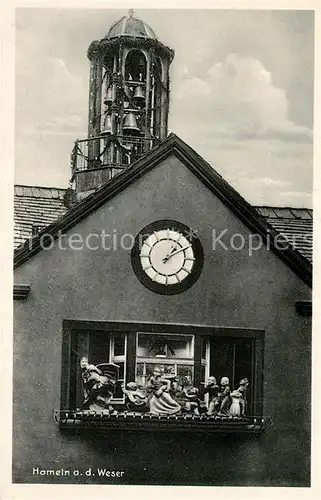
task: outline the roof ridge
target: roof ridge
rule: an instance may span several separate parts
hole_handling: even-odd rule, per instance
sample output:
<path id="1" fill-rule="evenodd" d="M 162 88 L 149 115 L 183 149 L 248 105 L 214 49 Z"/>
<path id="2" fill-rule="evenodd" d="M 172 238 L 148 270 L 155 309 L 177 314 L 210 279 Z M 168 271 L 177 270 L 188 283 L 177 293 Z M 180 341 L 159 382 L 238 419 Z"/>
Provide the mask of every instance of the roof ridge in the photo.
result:
<path id="1" fill-rule="evenodd" d="M 303 207 L 285 206 L 267 205 L 253 205 L 254 208 L 261 208 L 280 209 L 285 209 L 292 210 L 290 209 L 299 210 L 313 210 L 313 208 Z"/>
<path id="2" fill-rule="evenodd" d="M 14 188 L 18 187 L 25 188 L 23 187 L 30 188 L 46 189 L 50 190 L 49 189 L 63 190 L 65 191 L 69 188 L 68 187 L 64 188 L 62 187 L 48 186 L 32 185 L 18 184 L 14 184 Z"/>

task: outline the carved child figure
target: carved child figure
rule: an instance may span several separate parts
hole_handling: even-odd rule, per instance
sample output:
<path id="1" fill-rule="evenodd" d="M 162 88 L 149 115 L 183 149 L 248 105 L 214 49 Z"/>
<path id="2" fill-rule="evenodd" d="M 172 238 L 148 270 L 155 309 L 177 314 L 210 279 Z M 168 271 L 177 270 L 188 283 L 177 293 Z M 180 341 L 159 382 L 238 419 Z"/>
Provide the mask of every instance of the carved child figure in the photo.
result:
<path id="1" fill-rule="evenodd" d="M 243 398 L 241 391 L 238 389 L 235 390 L 231 392 L 232 403 L 229 411 L 230 415 L 235 416 L 241 416 L 241 402 L 243 401 L 242 396 Z"/>
<path id="2" fill-rule="evenodd" d="M 129 382 L 126 387 L 122 386 L 122 390 L 127 398 L 127 403 L 126 405 L 129 410 L 142 412 L 147 411 L 150 409 L 147 405 L 147 396 L 143 389 L 138 388 L 138 385 L 134 382 Z"/>
<path id="3" fill-rule="evenodd" d="M 182 390 L 182 386 L 180 382 L 180 380 L 178 376 L 171 376 L 173 377 L 169 378 L 171 383 L 170 389 L 170 393 L 174 399 L 178 399 L 180 397 Z"/>
<path id="4" fill-rule="evenodd" d="M 183 388 L 182 393 L 183 398 L 185 402 L 184 406 L 184 410 L 198 416 L 201 414 L 199 412 L 200 406 L 199 392 L 198 388 L 194 387 L 192 380 L 190 376 L 185 376 Z"/>
<path id="5" fill-rule="evenodd" d="M 232 402 L 230 394 L 229 378 L 227 377 L 222 377 L 220 384 L 221 388 L 220 392 L 218 393 L 219 405 L 219 410 L 218 415 L 229 415 L 229 412 L 231 405 Z"/>
<path id="6" fill-rule="evenodd" d="M 205 387 L 204 394 L 208 393 L 209 395 L 209 405 L 207 413 L 209 415 L 213 415 L 217 413 L 219 404 L 219 400 L 218 395 L 219 391 L 219 387 L 217 384 L 216 379 L 214 376 L 210 376 Z"/>
<path id="7" fill-rule="evenodd" d="M 148 380 L 146 385 L 146 389 L 149 395 L 148 399 L 149 409 L 152 414 L 161 415 L 169 415 L 174 414 L 180 412 L 181 408 L 179 404 L 174 400 L 170 394 L 170 390 L 171 384 L 170 380 L 166 379 L 162 376 L 162 371 L 159 367 L 155 367 L 153 373 Z"/>
<path id="8" fill-rule="evenodd" d="M 241 394 L 240 399 L 240 411 L 242 416 L 245 416 L 247 411 L 247 400 L 246 395 L 247 389 L 249 385 L 249 380 L 246 378 L 245 378 L 240 381 L 238 391 Z"/>

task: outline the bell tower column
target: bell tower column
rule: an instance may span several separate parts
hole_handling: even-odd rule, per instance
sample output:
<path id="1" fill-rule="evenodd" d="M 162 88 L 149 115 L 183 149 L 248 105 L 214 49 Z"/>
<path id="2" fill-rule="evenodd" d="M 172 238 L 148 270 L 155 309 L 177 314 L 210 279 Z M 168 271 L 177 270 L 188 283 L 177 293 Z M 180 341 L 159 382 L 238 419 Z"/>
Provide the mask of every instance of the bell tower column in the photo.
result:
<path id="1" fill-rule="evenodd" d="M 97 53 L 94 53 L 91 60 L 90 69 L 89 98 L 89 109 L 88 132 L 88 138 L 99 137 L 101 132 L 101 127 L 100 123 L 101 119 L 101 106 L 102 84 L 102 63 L 101 59 Z M 100 140 L 88 142 L 88 156 L 93 166 L 96 166 L 99 161 L 100 150 L 99 141 Z"/>

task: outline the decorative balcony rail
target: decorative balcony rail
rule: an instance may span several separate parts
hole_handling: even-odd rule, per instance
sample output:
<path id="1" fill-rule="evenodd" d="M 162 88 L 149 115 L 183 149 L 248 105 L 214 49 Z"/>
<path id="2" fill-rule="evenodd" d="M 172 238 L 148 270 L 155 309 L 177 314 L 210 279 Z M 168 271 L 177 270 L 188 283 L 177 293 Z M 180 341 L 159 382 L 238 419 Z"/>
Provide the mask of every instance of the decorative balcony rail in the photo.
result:
<path id="1" fill-rule="evenodd" d="M 75 142 L 71 155 L 71 164 L 72 174 L 88 170 L 108 168 L 117 169 L 122 169 L 127 167 L 150 150 L 159 140 L 152 138 L 125 136 L 118 136 L 109 134 L 96 137 L 92 137 L 84 139 L 80 139 Z"/>
<path id="2" fill-rule="evenodd" d="M 94 429 L 92 428 L 103 429 L 140 430 L 168 430 L 176 431 L 195 430 L 209 433 L 216 432 L 226 433 L 235 432 L 261 433 L 264 429 L 264 419 L 261 417 L 248 417 L 196 415 L 187 414 L 185 415 L 172 415 L 164 416 L 147 413 L 132 412 L 126 411 L 118 411 L 110 412 L 106 410 L 100 411 L 96 411 L 54 410 L 53 416 L 55 421 L 59 424 L 61 428 Z"/>

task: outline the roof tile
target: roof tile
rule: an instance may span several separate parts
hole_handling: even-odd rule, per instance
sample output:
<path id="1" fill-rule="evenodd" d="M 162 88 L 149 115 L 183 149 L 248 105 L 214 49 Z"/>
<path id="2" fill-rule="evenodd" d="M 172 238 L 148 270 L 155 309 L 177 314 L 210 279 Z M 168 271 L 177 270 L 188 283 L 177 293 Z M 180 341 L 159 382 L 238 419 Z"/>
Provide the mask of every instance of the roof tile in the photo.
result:
<path id="1" fill-rule="evenodd" d="M 285 208 L 275 207 L 274 209 L 274 213 L 276 214 L 278 218 L 291 219 L 293 219 L 293 215 L 290 210 L 291 209 Z"/>
<path id="2" fill-rule="evenodd" d="M 312 221 L 313 210 L 308 209 L 273 207 L 255 207 L 257 210 L 274 229 L 281 234 L 286 237 L 289 242 L 299 253 L 312 262 L 313 244 L 313 219 Z M 273 212 L 275 215 L 270 216 Z"/>
<path id="3" fill-rule="evenodd" d="M 41 197 L 41 194 L 39 188 L 35 187 L 32 188 L 33 195 L 34 197 L 39 198 Z"/>
<path id="4" fill-rule="evenodd" d="M 47 199 L 51 199 L 52 197 L 51 190 L 50 190 L 46 188 L 39 188 L 39 190 L 41 194 L 41 198 Z"/>
<path id="5" fill-rule="evenodd" d="M 14 246 L 16 247 L 32 236 L 32 230 L 33 226 L 46 227 L 66 213 L 67 209 L 64 205 L 63 198 L 65 193 L 65 189 L 27 186 L 20 186 L 15 186 L 14 207 Z"/>
<path id="6" fill-rule="evenodd" d="M 26 196 L 33 197 L 33 187 L 29 187 L 25 186 L 23 188 L 23 196 Z"/>
<path id="7" fill-rule="evenodd" d="M 296 218 L 308 220 L 313 218 L 312 211 L 313 210 L 309 211 L 308 209 L 301 209 L 291 208 L 292 213 L 293 213 Z"/>

